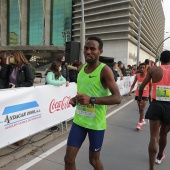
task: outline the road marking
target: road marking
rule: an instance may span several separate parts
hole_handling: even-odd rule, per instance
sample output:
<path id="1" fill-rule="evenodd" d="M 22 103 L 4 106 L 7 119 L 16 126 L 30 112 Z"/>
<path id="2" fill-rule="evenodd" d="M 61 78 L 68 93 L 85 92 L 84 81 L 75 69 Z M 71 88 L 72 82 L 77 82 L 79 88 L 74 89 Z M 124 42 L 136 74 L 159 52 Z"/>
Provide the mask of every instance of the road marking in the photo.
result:
<path id="1" fill-rule="evenodd" d="M 34 159 L 27 163 L 15 170 L 25 170 L 29 168 L 37 163 L 46 157 L 50 155 L 61 148 L 66 145 L 67 141 L 66 139 L 65 141 L 64 141 L 52 148 L 47 151 Z"/>
<path id="2" fill-rule="evenodd" d="M 66 139 L 65 141 L 64 141 L 52 148 L 47 151 L 34 159 L 27 163 L 15 170 L 26 170 L 32 166 L 39 162 L 43 159 L 55 152 L 61 148 L 66 145 L 67 141 Z M 111 116 L 120 110 L 128 105 L 134 101 L 134 100 L 135 99 L 131 100 L 125 104 L 121 106 L 117 109 L 110 113 L 106 115 L 106 119 L 107 118 Z"/>
<path id="3" fill-rule="evenodd" d="M 134 99 L 131 100 L 125 104 L 121 106 L 117 109 L 110 113 L 106 115 L 106 119 L 107 118 L 111 116 L 120 110 L 128 105 L 134 101 Z"/>

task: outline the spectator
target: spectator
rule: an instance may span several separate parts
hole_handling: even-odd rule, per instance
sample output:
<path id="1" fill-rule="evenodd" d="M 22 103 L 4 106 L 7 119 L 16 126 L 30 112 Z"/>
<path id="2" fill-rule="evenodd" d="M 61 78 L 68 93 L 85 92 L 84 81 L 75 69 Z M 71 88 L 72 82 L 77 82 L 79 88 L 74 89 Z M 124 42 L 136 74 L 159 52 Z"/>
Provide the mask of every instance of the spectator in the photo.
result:
<path id="1" fill-rule="evenodd" d="M 112 71 L 114 75 L 115 82 L 116 82 L 119 76 L 118 71 L 117 73 L 118 64 L 115 62 L 113 62 L 113 64 L 111 68 Z"/>
<path id="2" fill-rule="evenodd" d="M 60 86 L 64 84 L 66 84 L 66 79 L 62 76 L 60 71 L 61 69 L 61 63 L 57 61 L 54 61 L 51 65 L 49 69 L 47 70 L 45 74 L 46 78 L 46 84 L 48 84 L 56 86 Z M 49 129 L 52 131 L 56 131 L 60 128 L 58 126 L 54 126 Z"/>
<path id="3" fill-rule="evenodd" d="M 123 67 L 121 69 L 123 76 L 127 76 L 125 65 L 123 63 Z"/>
<path id="4" fill-rule="evenodd" d="M 7 65 L 5 63 L 3 54 L 0 54 L 0 89 L 8 88 L 7 87 Z"/>
<path id="5" fill-rule="evenodd" d="M 66 83 L 66 79 L 62 76 L 60 71 L 61 69 L 61 63 L 57 61 L 54 61 L 51 65 L 50 67 L 45 74 L 46 76 L 46 84 L 49 84 L 57 86 L 61 86 L 61 85 Z"/>
<path id="6" fill-rule="evenodd" d="M 24 87 L 28 87 L 33 86 L 33 80 L 34 78 L 33 73 L 31 69 L 29 63 L 28 65 L 28 61 L 24 55 L 21 51 L 12 51 L 10 55 L 7 59 L 8 69 L 8 74 L 7 76 L 8 80 L 7 84 L 9 88 Z"/>
<path id="7" fill-rule="evenodd" d="M 66 86 L 69 86 L 69 80 L 70 82 L 69 77 L 69 71 L 65 61 L 65 56 L 61 55 L 59 55 L 58 57 L 57 55 L 56 61 L 62 62 L 61 63 L 61 71 L 60 71 L 62 76 L 66 79 L 67 83 L 66 81 Z"/>
<path id="8" fill-rule="evenodd" d="M 69 73 L 69 78 L 70 82 L 76 82 L 77 83 L 78 68 L 82 63 L 77 61 L 76 61 L 71 65 L 68 65 Z"/>
<path id="9" fill-rule="evenodd" d="M 137 67 L 138 66 L 134 65 L 132 67 L 132 76 L 134 76 L 137 72 Z"/>
<path id="10" fill-rule="evenodd" d="M 126 71 L 127 76 L 131 76 L 132 74 L 132 69 L 131 65 L 128 65 Z"/>
<path id="11" fill-rule="evenodd" d="M 7 87 L 11 88 L 24 87 L 28 87 L 33 86 L 33 73 L 31 69 L 29 63 L 28 65 L 28 61 L 24 55 L 21 51 L 12 51 L 9 57 L 7 57 L 7 61 L 6 62 L 8 65 L 7 83 Z M 19 146 L 24 144 L 24 140 L 21 140 L 17 142 L 16 145 L 20 145 Z"/>
<path id="12" fill-rule="evenodd" d="M 145 62 L 146 68 L 146 72 L 145 70 L 146 74 L 148 71 L 151 67 L 150 68 L 150 63 L 149 59 L 146 59 Z"/>
<path id="13" fill-rule="evenodd" d="M 122 80 L 123 78 L 122 70 L 121 70 L 123 66 L 123 63 L 120 61 L 118 61 L 118 66 L 117 70 L 119 77 L 121 77 Z"/>

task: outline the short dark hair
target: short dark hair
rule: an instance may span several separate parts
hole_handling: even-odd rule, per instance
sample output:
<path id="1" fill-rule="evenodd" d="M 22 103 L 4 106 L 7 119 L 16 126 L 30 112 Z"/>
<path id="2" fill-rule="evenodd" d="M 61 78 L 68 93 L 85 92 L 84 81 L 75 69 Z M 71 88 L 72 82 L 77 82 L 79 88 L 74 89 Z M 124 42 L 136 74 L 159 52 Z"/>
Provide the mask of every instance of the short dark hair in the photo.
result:
<path id="1" fill-rule="evenodd" d="M 140 62 L 139 67 L 142 65 L 144 65 L 146 68 L 146 64 L 145 63 L 141 63 Z"/>
<path id="2" fill-rule="evenodd" d="M 118 63 L 115 62 L 114 61 L 112 65 L 114 66 Z"/>
<path id="3" fill-rule="evenodd" d="M 145 59 L 145 64 L 149 64 L 150 60 L 149 62 L 149 59 Z"/>
<path id="4" fill-rule="evenodd" d="M 103 43 L 101 39 L 98 37 L 92 36 L 87 38 L 86 42 L 89 40 L 94 40 L 98 42 L 99 44 L 99 49 L 102 50 L 103 48 Z"/>
<path id="5" fill-rule="evenodd" d="M 170 51 L 166 50 L 167 51 L 164 51 L 161 53 L 160 60 L 162 63 L 166 63 L 170 62 Z"/>
<path id="6" fill-rule="evenodd" d="M 130 65 L 126 65 L 130 68 L 128 69 L 132 69 L 132 66 Z"/>

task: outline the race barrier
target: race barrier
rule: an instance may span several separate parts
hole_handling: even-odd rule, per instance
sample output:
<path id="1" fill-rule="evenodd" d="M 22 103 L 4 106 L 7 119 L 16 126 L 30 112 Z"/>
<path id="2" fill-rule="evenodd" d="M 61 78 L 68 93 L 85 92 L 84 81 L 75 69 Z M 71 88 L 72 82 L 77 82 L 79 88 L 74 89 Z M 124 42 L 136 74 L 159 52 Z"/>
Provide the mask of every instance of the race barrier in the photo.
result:
<path id="1" fill-rule="evenodd" d="M 0 90 L 1 97 L 0 102 L 0 131 L 1 137 L 0 148 L 2 148 L 18 141 L 25 138 L 47 129 L 55 125 L 70 119 L 74 117 L 75 107 L 73 107 L 69 104 L 69 100 L 76 95 L 76 87 L 77 87 L 76 83 L 71 83 L 67 88 L 65 85 L 58 87 L 50 85 L 45 85 L 29 87 L 12 89 L 8 89 Z M 131 84 L 132 84 L 134 77 L 124 77 L 123 80 L 118 79 L 117 83 L 120 91 L 121 95 L 125 95 L 129 92 Z"/>
<path id="2" fill-rule="evenodd" d="M 130 90 L 130 88 L 134 80 L 134 77 L 136 76 L 126 76 L 128 77 L 124 77 L 122 81 L 119 76 L 117 81 L 118 82 L 116 82 L 119 88 L 120 92 L 120 93 L 122 96 L 128 94 Z M 135 91 L 137 86 L 137 82 L 133 90 L 134 91 Z"/>

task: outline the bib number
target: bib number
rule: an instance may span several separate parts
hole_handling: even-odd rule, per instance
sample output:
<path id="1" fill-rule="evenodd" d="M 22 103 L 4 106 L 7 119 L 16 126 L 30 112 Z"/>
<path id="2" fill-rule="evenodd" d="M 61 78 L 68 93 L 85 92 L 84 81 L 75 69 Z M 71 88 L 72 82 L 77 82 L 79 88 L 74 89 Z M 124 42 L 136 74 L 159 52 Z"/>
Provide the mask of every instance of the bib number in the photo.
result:
<path id="1" fill-rule="evenodd" d="M 76 113 L 84 116 L 94 117 L 95 115 L 95 105 L 90 104 L 88 105 L 83 105 L 77 104 L 76 111 Z"/>
<path id="2" fill-rule="evenodd" d="M 170 86 L 156 86 L 156 100 L 163 101 L 170 101 Z"/>

